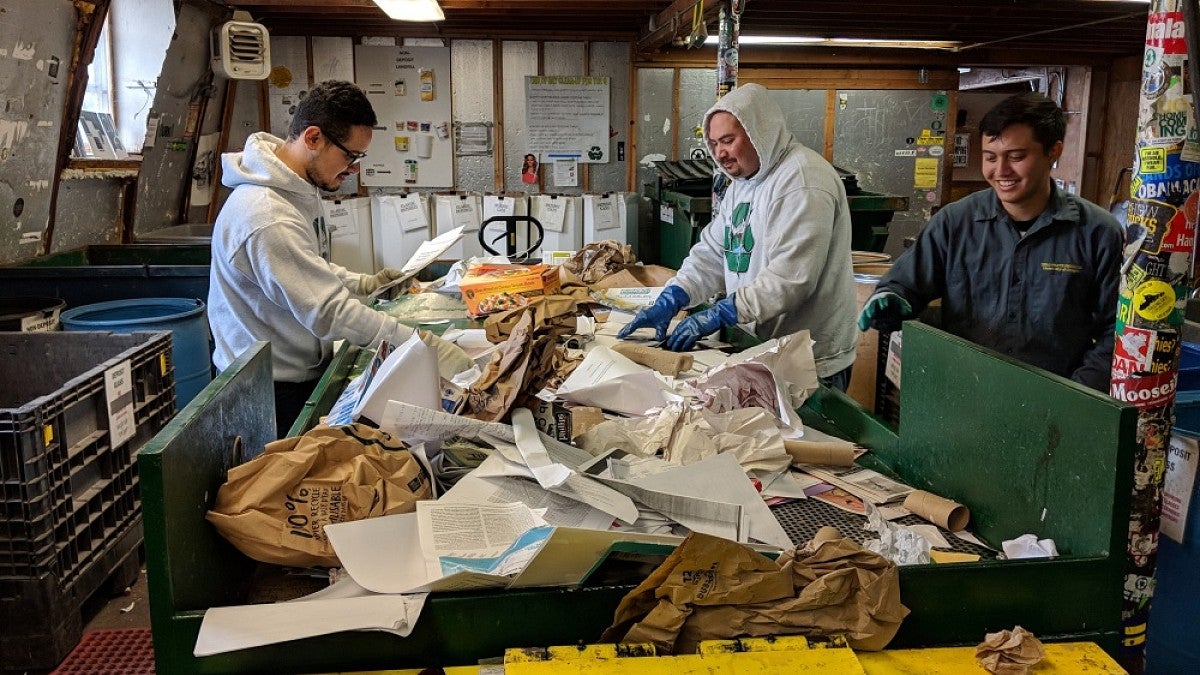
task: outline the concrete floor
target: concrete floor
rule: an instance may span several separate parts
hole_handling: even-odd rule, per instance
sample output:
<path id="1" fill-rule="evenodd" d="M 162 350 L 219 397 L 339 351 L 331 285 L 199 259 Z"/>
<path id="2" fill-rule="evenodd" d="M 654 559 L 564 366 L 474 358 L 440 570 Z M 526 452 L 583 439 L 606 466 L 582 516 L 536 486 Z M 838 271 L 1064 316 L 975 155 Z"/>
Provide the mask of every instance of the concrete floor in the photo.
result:
<path id="1" fill-rule="evenodd" d="M 150 613 L 145 569 L 142 565 L 136 582 L 122 595 L 110 596 L 102 590 L 85 605 L 84 616 L 86 623 L 84 631 L 104 629 L 151 627 Z"/>

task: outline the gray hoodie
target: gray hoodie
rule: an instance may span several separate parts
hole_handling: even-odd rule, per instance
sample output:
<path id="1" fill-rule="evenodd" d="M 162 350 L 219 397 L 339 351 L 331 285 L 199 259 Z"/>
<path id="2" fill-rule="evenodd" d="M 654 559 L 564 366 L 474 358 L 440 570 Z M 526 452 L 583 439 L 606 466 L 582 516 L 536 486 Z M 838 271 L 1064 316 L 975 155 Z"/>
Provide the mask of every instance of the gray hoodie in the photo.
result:
<path id="1" fill-rule="evenodd" d="M 284 164 L 274 153 L 284 141 L 262 131 L 247 138 L 244 151 L 222 156 L 222 183 L 233 190 L 216 221 L 213 235 L 208 315 L 215 343 L 214 364 L 221 370 L 257 340 L 271 341 L 275 381 L 299 382 L 319 378 L 332 351 L 333 340 L 345 339 L 359 346 L 376 345 L 383 339 L 398 345 L 412 335 L 412 329 L 365 305 L 351 293 L 359 293 L 364 276 L 327 261 L 328 243 L 317 188 Z"/>
<path id="2" fill-rule="evenodd" d="M 856 301 L 850 246 L 852 225 L 843 183 L 832 166 L 822 156 L 798 142 L 786 127 L 782 112 L 763 86 L 748 83 L 727 94 L 706 113 L 704 123 L 706 145 L 711 115 L 721 111 L 732 113 L 741 122 L 760 157 L 760 168 L 752 177 L 733 179 L 714 210 L 714 215 L 672 282 L 684 289 L 695 304 L 717 295 L 735 293 L 739 323 L 765 340 L 808 329 L 813 339 L 818 376 L 828 377 L 853 364 L 857 340 Z"/>

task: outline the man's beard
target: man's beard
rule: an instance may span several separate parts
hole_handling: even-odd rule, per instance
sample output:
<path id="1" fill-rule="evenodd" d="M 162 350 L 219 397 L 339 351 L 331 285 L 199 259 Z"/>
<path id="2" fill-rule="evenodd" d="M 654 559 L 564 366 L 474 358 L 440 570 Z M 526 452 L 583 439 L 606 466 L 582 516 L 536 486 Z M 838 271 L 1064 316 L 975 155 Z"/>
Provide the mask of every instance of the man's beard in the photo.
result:
<path id="1" fill-rule="evenodd" d="M 311 168 L 306 168 L 306 177 L 309 182 L 320 189 L 329 192 L 336 192 L 340 187 L 341 183 L 340 180 L 337 184 L 323 183 L 319 179 L 314 173 Z"/>

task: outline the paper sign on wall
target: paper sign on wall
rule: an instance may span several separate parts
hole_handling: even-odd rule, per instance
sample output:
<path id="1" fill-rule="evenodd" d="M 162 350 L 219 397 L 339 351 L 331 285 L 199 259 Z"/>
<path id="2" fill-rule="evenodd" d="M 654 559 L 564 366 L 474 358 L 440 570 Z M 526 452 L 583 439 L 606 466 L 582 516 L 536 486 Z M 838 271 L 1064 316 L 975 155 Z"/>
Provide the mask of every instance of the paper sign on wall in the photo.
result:
<path id="1" fill-rule="evenodd" d="M 526 98 L 526 122 L 529 135 L 529 152 L 545 155 L 554 154 L 573 154 L 580 157 L 579 161 L 591 163 L 607 163 L 609 159 L 610 97 L 609 77 L 563 76 L 527 76 L 525 80 Z"/>

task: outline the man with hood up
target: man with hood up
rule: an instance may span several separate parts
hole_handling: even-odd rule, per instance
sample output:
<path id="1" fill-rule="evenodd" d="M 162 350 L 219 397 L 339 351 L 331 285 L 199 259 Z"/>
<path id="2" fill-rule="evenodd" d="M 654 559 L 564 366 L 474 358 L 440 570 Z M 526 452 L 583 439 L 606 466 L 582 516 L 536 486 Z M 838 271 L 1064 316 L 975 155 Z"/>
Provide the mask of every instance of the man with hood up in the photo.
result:
<path id="1" fill-rule="evenodd" d="M 855 291 L 850 248 L 852 226 L 844 186 L 836 171 L 822 156 L 801 144 L 786 128 L 782 111 L 761 85 L 748 84 L 731 91 L 706 112 L 703 128 L 706 146 L 730 184 L 714 206 L 714 217 L 653 306 L 639 312 L 619 334 L 623 340 L 639 328 L 653 328 L 661 341 L 672 317 L 680 310 L 722 294 L 726 297 L 681 322 L 663 344 L 666 348 L 678 351 L 690 349 L 698 339 L 728 325 L 740 324 L 764 340 L 808 329 L 813 339 L 817 373 L 823 384 L 846 390 L 857 343 Z"/>
<path id="2" fill-rule="evenodd" d="M 215 222 L 207 313 L 215 342 L 214 363 L 221 371 L 257 340 L 271 341 L 278 436 L 284 437 L 330 361 L 333 341 L 343 338 L 359 346 L 377 346 L 383 339 L 397 345 L 407 340 L 414 330 L 367 306 L 359 299 L 402 275 L 398 270 L 385 269 L 375 275 L 355 273 L 329 261 L 330 239 L 324 223 L 319 190 L 336 191 L 347 176 L 358 172 L 377 120 L 369 101 L 356 85 L 342 81 L 327 81 L 314 86 L 299 104 L 285 141 L 262 131 L 248 137 L 243 152 L 222 155 L 222 183 L 233 190 Z M 470 361 L 458 347 L 423 332 L 422 338 L 438 350 L 440 371 L 448 377 L 470 366 Z"/>

